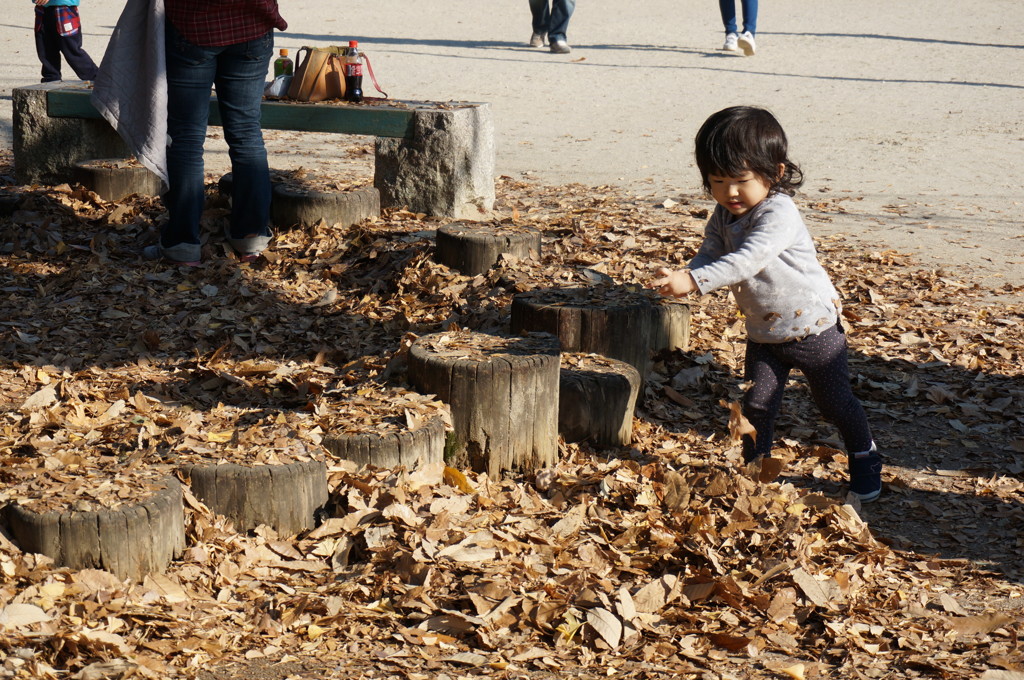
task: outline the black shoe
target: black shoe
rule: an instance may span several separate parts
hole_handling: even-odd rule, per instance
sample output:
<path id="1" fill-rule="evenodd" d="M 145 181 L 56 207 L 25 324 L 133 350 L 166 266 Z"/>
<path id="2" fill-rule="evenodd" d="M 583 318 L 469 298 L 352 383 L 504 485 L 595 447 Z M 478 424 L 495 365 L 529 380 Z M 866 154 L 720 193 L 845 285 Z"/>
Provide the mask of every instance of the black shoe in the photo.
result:
<path id="1" fill-rule="evenodd" d="M 871 450 L 857 454 L 850 454 L 849 459 L 849 468 L 850 482 L 849 493 L 858 499 L 862 503 L 871 503 L 880 496 L 882 488 L 881 476 L 882 466 L 882 459 L 873 446 Z"/>

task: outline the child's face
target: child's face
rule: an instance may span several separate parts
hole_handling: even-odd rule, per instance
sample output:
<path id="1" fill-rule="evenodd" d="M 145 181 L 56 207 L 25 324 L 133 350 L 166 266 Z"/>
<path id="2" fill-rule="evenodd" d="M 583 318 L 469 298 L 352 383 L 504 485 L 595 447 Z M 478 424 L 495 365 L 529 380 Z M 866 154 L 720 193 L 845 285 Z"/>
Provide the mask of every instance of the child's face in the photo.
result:
<path id="1" fill-rule="evenodd" d="M 734 177 L 709 174 L 708 178 L 713 198 L 733 215 L 738 217 L 744 215 L 760 203 L 769 195 L 770 185 L 762 176 L 751 171 L 746 171 Z"/>

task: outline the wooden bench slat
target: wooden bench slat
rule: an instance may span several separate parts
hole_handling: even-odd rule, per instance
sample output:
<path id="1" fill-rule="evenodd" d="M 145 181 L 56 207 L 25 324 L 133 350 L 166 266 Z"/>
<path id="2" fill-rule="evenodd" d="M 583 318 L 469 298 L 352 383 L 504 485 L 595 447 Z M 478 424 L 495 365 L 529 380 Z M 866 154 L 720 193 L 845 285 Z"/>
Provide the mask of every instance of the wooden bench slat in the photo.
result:
<path id="1" fill-rule="evenodd" d="M 296 131 L 356 134 L 412 139 L 414 110 L 405 106 L 354 106 L 342 104 L 309 104 L 298 102 L 264 101 L 262 105 L 261 122 L 263 128 Z M 47 112 L 52 117 L 87 118 L 102 118 L 90 101 L 90 91 L 86 89 L 78 90 L 63 89 L 48 91 L 47 96 Z M 217 126 L 222 125 L 216 97 L 211 97 L 209 124 Z"/>

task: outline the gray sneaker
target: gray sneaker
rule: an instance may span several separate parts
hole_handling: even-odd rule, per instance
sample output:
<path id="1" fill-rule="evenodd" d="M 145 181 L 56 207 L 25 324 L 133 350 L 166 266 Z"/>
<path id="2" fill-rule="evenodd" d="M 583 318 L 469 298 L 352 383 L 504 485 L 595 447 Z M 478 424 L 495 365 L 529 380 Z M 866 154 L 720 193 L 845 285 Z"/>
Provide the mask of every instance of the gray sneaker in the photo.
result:
<path id="1" fill-rule="evenodd" d="M 547 34 L 534 32 L 531 36 L 529 43 L 530 47 L 541 47 L 546 43 Z"/>
<path id="2" fill-rule="evenodd" d="M 160 260 L 184 266 L 195 267 L 201 265 L 201 246 L 197 244 L 181 243 L 166 248 L 159 243 L 143 248 L 142 253 L 143 257 L 150 260 Z"/>
<path id="3" fill-rule="evenodd" d="M 550 43 L 550 52 L 557 54 L 566 54 L 571 52 L 571 48 L 565 40 L 560 40 L 556 39 Z"/>

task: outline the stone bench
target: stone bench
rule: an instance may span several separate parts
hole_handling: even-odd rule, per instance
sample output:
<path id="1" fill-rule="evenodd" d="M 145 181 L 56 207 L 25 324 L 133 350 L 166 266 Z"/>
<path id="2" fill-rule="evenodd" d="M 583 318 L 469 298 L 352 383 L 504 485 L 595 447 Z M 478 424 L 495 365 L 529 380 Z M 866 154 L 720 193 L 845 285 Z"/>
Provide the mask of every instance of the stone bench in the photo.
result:
<path id="1" fill-rule="evenodd" d="M 353 104 L 337 102 L 308 103 L 265 100 L 262 105 L 262 124 L 264 129 L 376 136 L 374 186 L 380 191 L 382 207 L 401 207 L 435 216 L 476 219 L 486 216 L 493 208 L 495 154 L 490 106 L 486 103 L 449 103 L 394 101 Z M 91 89 L 86 85 L 56 82 L 30 85 L 12 90 L 15 179 L 22 184 L 69 181 L 72 168 L 80 161 L 101 158 L 125 158 L 132 154 L 119 136 L 90 102 Z M 210 102 L 210 125 L 221 125 L 216 96 Z"/>

